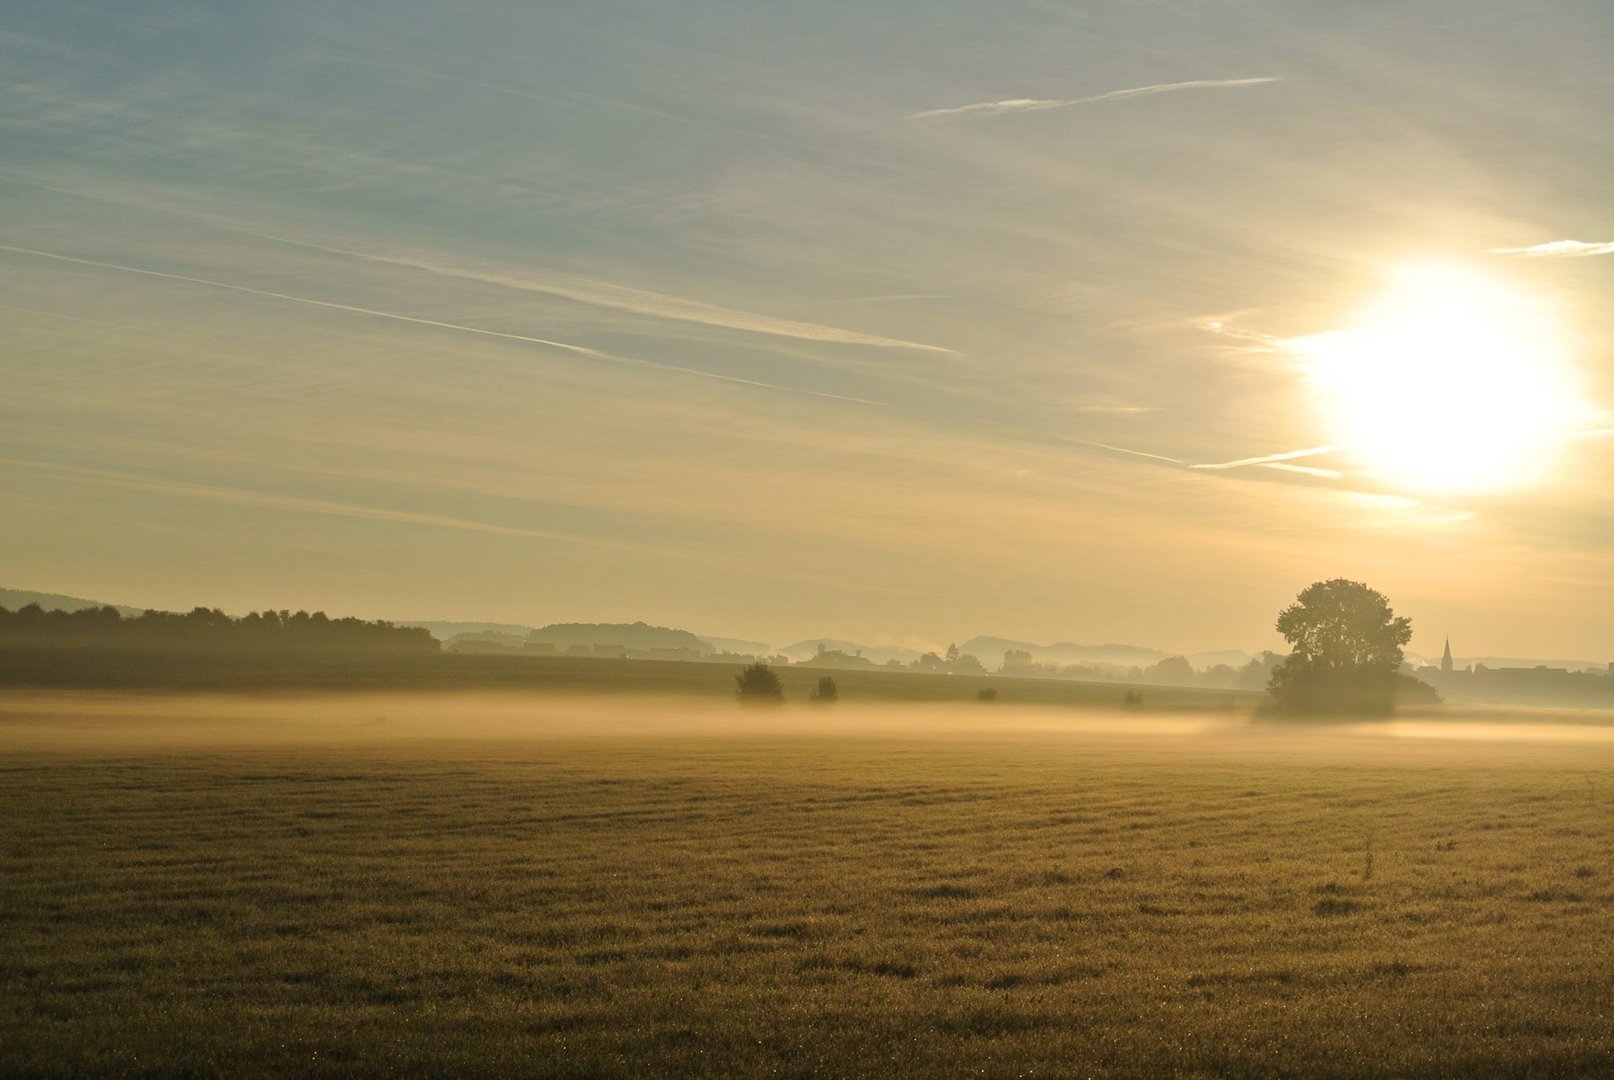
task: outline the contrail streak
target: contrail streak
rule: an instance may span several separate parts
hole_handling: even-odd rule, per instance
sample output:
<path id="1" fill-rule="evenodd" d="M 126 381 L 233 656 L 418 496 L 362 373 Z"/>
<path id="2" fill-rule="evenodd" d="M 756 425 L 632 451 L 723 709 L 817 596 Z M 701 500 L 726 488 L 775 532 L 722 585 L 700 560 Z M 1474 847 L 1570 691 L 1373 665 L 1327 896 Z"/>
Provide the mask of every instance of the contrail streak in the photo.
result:
<path id="1" fill-rule="evenodd" d="M 1180 459 L 1154 453 L 1137 450 L 1110 444 L 1067 436 L 1059 436 L 1066 441 L 1080 445 L 1098 448 L 1122 454 L 1179 465 L 1187 464 Z"/>
<path id="2" fill-rule="evenodd" d="M 1340 451 L 1342 446 L 1322 446 L 1302 450 L 1218 463 L 1192 464 L 1173 457 L 1090 440 L 1061 436 L 1065 441 L 1132 456 L 1200 470 L 1218 471 L 1243 467 L 1259 467 L 1327 479 L 1340 479 L 1344 474 L 1336 470 L 1289 464 L 1290 460 Z"/>
<path id="3" fill-rule="evenodd" d="M 1190 468 L 1206 470 L 1222 470 L 1250 466 L 1264 466 L 1296 459 L 1338 452 L 1345 448 L 1335 445 L 1324 445 L 1316 447 L 1268 455 L 1247 458 L 1217 463 L 1193 464 Z"/>
<path id="4" fill-rule="evenodd" d="M 1038 111 L 1091 103 L 1194 89 L 1232 88 L 1272 83 L 1280 80 L 1274 76 L 1217 80 L 1197 80 L 1151 85 L 1110 91 L 1076 99 L 1013 99 L 977 103 L 961 106 L 928 110 L 913 114 L 913 119 L 934 119 L 955 116 L 994 116 L 1014 112 Z"/>
<path id="5" fill-rule="evenodd" d="M 885 403 L 856 397 L 770 383 L 633 357 L 620 356 L 583 346 L 532 336 L 425 318 L 256 288 L 232 283 L 65 255 L 57 253 L 0 243 L 0 251 L 197 285 L 348 313 L 541 346 L 607 362 L 676 372 L 724 382 L 879 407 Z"/>

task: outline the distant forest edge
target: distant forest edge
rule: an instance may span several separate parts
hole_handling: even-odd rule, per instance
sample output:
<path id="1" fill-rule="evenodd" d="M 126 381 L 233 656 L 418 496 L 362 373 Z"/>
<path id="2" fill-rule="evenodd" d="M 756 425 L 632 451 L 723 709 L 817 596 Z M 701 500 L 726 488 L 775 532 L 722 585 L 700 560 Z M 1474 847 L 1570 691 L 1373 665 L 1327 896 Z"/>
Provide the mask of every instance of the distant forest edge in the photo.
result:
<path id="1" fill-rule="evenodd" d="M 197 608 L 186 614 L 148 610 L 129 618 L 112 606 L 65 611 L 30 604 L 15 611 L 0 607 L 0 685 L 75 688 L 266 688 L 309 684 L 332 685 L 376 679 L 361 672 L 392 669 L 380 682 L 394 681 L 412 667 L 439 659 L 441 646 L 426 630 L 352 618 L 331 618 L 323 613 L 264 611 L 237 618 L 213 609 Z"/>
<path id="2" fill-rule="evenodd" d="M 420 690 L 497 689 L 584 693 L 670 693 L 732 698 L 732 665 L 629 652 L 690 649 L 685 633 L 638 624 L 558 624 L 535 649 L 509 654 L 446 649 L 425 629 L 303 612 L 260 612 L 238 618 L 204 607 L 182 614 L 150 610 L 129 618 L 113 607 L 49 611 L 32 603 L 16 611 L 0 608 L 0 685 L 84 689 L 249 690 Z M 1002 690 L 999 700 L 1029 704 L 1116 707 L 1126 697 L 1158 709 L 1252 708 L 1258 695 L 1168 687 L 1145 688 L 1146 700 L 1126 686 L 987 675 L 977 664 L 969 673 L 902 666 L 836 671 L 844 696 L 873 701 L 976 701 L 982 689 Z M 778 671 L 790 699 L 804 700 L 823 674 L 823 666 L 784 662 Z M 589 639 L 606 630 L 619 639 L 608 656 L 598 645 L 579 647 L 578 637 Z M 700 658 L 711 661 L 736 655 L 712 652 L 708 643 Z"/>
<path id="3" fill-rule="evenodd" d="M 148 610 L 129 617 L 113 606 L 47 610 L 36 602 L 14 611 L 0 606 L 0 685 L 75 688 L 269 688 L 278 686 L 341 685 L 350 681 L 375 683 L 378 671 L 391 671 L 380 683 L 394 682 L 411 667 L 438 659 L 440 643 L 427 630 L 353 618 L 331 618 L 322 612 L 263 611 L 237 618 L 218 610 L 199 607 L 187 613 Z"/>
<path id="4" fill-rule="evenodd" d="M 237 618 L 218 610 L 199 607 L 185 614 L 150 610 L 128 618 L 116 607 L 47 610 L 35 603 L 14 612 L 0 606 L 0 647 L 49 647 L 82 650 L 120 650 L 219 653 L 438 653 L 439 644 L 427 630 L 347 617 L 332 619 L 323 612 L 264 611 Z"/>

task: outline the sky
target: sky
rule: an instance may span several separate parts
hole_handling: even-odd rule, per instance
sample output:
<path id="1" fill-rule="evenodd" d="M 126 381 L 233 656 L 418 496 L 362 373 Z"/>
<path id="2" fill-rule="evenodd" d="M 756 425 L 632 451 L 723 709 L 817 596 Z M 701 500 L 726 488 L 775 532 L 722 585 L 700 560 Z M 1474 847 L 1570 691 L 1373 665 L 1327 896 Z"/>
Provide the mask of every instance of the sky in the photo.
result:
<path id="1" fill-rule="evenodd" d="M 1280 647 L 1275 614 L 1312 580 L 1365 580 L 1414 622 L 1413 652 L 1614 658 L 1614 443 L 1603 407 L 1614 400 L 1611 213 L 1614 11 L 1602 0 L 1510 5 L 1451 2 L 782 2 L 140 3 L 11 0 L 0 22 L 0 584 L 153 607 L 304 608 L 392 619 L 647 622 L 777 643 L 818 635 L 927 647 L 977 634 L 1183 650 Z M 1511 430 L 1539 397 L 1551 440 Z M 1408 292 L 1406 268 L 1434 266 L 1438 289 Z"/>

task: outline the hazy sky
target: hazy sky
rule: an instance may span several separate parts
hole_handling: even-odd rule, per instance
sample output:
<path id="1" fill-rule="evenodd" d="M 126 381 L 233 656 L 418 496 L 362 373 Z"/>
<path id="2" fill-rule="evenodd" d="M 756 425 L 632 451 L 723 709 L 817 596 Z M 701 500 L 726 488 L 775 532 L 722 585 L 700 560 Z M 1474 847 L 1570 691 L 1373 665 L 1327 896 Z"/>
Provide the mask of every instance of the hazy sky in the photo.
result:
<path id="1" fill-rule="evenodd" d="M 111 3 L 9 0 L 0 18 L 0 584 L 155 606 L 306 607 L 376 617 L 544 621 L 636 619 L 779 643 L 811 635 L 940 644 L 975 633 L 1190 649 L 1275 646 L 1274 614 L 1311 580 L 1365 579 L 1414 620 L 1416 651 L 1582 657 L 1614 657 L 1614 448 L 1597 411 L 1614 397 L 1611 326 L 1614 9 L 1604 0 L 1507 5 L 1452 2 L 971 2 Z M 1403 264 L 1459 264 L 1551 312 L 1586 409 L 1552 470 L 1507 492 L 1418 490 L 1369 467 L 1330 418 L 1297 342 L 1346 328 Z M 1465 416 L 1466 354 L 1428 380 L 1380 365 L 1394 415 Z M 1321 448 L 1328 452 L 1215 469 L 1193 468 Z"/>

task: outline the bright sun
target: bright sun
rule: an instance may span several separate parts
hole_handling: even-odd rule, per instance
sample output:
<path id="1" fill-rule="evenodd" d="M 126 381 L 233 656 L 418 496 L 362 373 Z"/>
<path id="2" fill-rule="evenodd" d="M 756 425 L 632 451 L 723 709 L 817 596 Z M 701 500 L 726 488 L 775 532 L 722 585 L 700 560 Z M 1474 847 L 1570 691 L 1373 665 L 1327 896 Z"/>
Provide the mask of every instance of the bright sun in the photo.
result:
<path id="1" fill-rule="evenodd" d="M 1570 434 L 1584 423 L 1587 413 L 1560 333 L 1546 305 L 1484 276 L 1451 265 L 1420 265 L 1397 270 L 1390 290 L 1350 327 L 1293 341 L 1338 444 L 1381 480 L 1406 489 L 1438 494 L 1500 491 L 1538 481 L 1546 475 Z"/>

